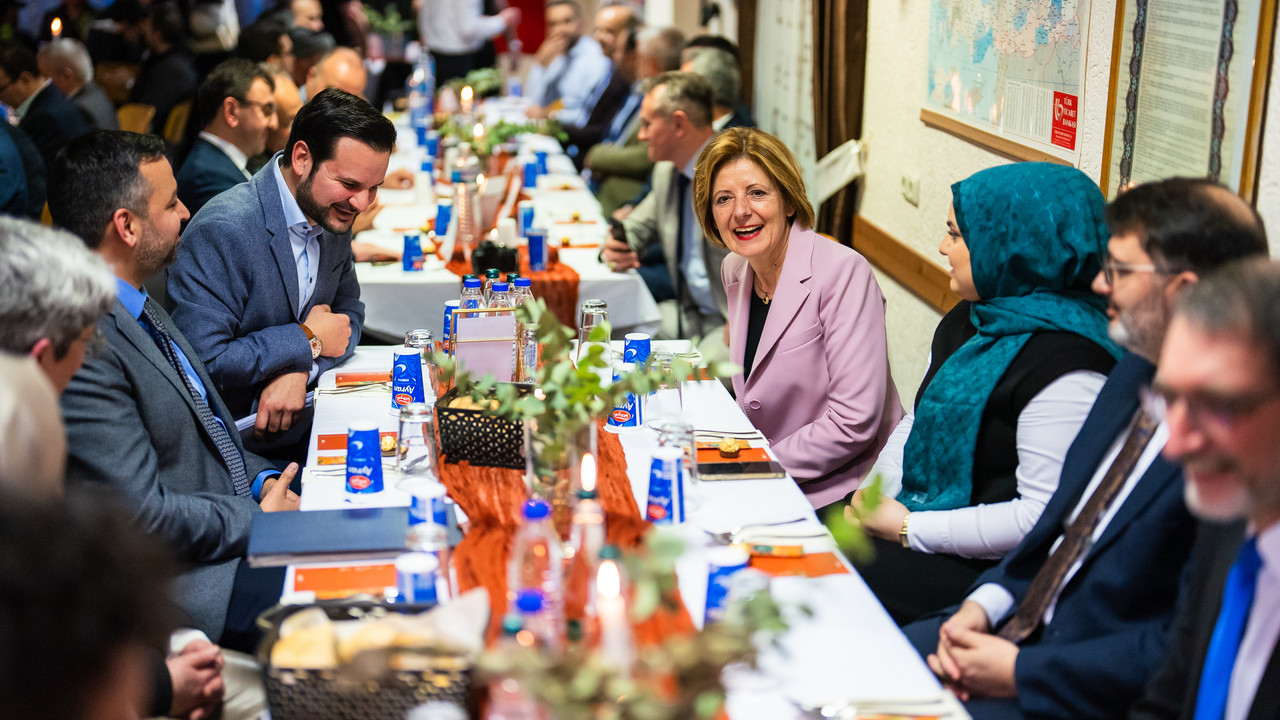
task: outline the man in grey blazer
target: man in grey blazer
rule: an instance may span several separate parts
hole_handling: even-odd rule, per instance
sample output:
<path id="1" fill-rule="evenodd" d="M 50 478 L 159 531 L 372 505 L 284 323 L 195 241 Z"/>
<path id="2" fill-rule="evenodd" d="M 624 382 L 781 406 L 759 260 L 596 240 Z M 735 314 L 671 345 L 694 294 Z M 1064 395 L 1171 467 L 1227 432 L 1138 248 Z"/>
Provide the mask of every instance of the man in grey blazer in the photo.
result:
<path id="1" fill-rule="evenodd" d="M 640 108 L 640 139 L 649 144 L 649 158 L 656 162 L 652 175 L 652 190 L 623 222 L 627 238 L 607 237 L 603 258 L 617 273 L 638 267 L 641 253 L 660 242 L 676 294 L 674 312 L 664 314 L 661 335 L 670 338 L 701 338 L 699 349 L 707 360 L 728 360 L 728 352 L 723 335 L 727 314 L 727 301 L 719 266 L 729 250 L 710 244 L 703 235 L 692 206 L 692 180 L 699 153 L 715 134 L 711 124 L 712 90 L 706 81 L 693 73 L 666 72 L 645 81 L 645 95 Z"/>
<path id="2" fill-rule="evenodd" d="M 191 619 L 189 623 L 228 648 L 253 650 L 256 615 L 279 599 L 282 573 L 249 570 L 244 560 L 252 519 L 261 511 L 296 510 L 300 499 L 289 488 L 297 466 L 280 473 L 263 458 L 243 451 L 231 417 L 193 348 L 164 311 L 148 298 L 142 282 L 172 261 L 180 226 L 189 214 L 176 196 L 176 184 L 160 138 L 116 131 L 95 131 L 66 145 L 48 176 L 53 222 L 71 231 L 108 262 L 116 278 L 116 300 L 98 328 L 105 342 L 72 379 L 61 399 L 68 440 L 67 483 L 99 483 L 114 489 L 141 529 L 164 540 L 185 569 L 175 589 L 175 600 Z"/>
<path id="3" fill-rule="evenodd" d="M 370 207 L 383 180 L 396 134 L 393 125 L 364 100 L 336 88 L 321 91 L 296 115 L 287 146 L 248 182 L 236 186 L 211 200 L 186 228 L 167 286 L 175 323 L 188 336 L 235 418 L 256 414 L 252 449 L 294 459 L 303 455 L 311 421 L 304 414 L 306 393 L 320 374 L 350 357 L 360 337 L 364 314 L 352 253 L 350 229 L 357 215 Z"/>

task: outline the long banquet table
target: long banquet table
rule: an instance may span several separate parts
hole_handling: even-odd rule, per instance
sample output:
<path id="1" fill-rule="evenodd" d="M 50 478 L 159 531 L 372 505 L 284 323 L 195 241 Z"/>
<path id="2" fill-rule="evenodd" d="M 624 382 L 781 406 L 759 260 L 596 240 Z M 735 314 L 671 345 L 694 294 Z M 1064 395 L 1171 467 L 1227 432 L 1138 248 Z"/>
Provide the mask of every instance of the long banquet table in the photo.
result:
<path id="1" fill-rule="evenodd" d="M 573 246 L 559 249 L 560 260 L 580 274 L 579 299 L 602 299 L 609 303 L 611 324 L 619 331 L 655 332 L 661 320 L 658 307 L 638 272 L 614 273 L 598 261 L 598 248 L 608 228 L 595 197 L 585 189 L 572 164 L 552 137 L 523 136 L 519 155 L 513 160 L 520 166 L 533 159 L 536 149 L 548 152 L 548 172 L 539 188 L 530 192 L 535 210 L 535 225 L 548 228 L 550 241 L 557 244 L 567 237 Z M 357 264 L 357 273 L 366 310 L 365 327 L 396 337 L 411 328 L 429 328 L 441 338 L 443 302 L 458 297 L 460 280 L 437 259 L 430 256 L 423 271 L 404 271 L 400 262 L 388 265 Z M 398 250 L 403 246 L 403 229 L 420 227 L 435 216 L 437 206 L 418 202 L 416 190 L 381 190 L 378 195 L 384 209 L 374 218 L 373 229 L 360 233 L 356 240 Z M 421 152 L 408 125 L 397 124 L 399 142 L 388 169 L 416 169 Z M 500 118 L 521 120 L 522 107 L 516 102 L 491 101 L 480 107 L 489 111 L 483 118 L 487 123 Z M 395 117 L 393 122 L 403 123 L 405 118 Z"/>
<path id="2" fill-rule="evenodd" d="M 769 720 L 804 717 L 797 708 L 854 702 L 862 713 L 886 711 L 955 718 L 968 717 L 950 692 L 944 691 L 855 572 L 818 577 L 774 577 L 770 585 L 775 598 L 789 608 L 790 626 L 779 649 L 763 652 L 759 671 L 733 673 L 726 678 L 729 690 L 727 712 L 732 720 Z M 687 523 L 676 527 L 686 542 L 686 550 L 677 564 L 678 587 L 690 616 L 700 625 L 705 603 L 708 540 L 702 529 L 725 530 L 747 524 L 816 517 L 804 495 L 790 478 L 704 483 L 695 491 Z M 376 421 L 382 431 L 397 430 L 397 416 L 389 412 L 390 394 L 373 390 L 348 394 L 317 394 L 315 419 L 307 466 L 315 469 L 319 454 L 316 438 L 321 434 L 345 433 L 348 423 L 358 419 Z M 751 426 L 719 381 L 684 383 L 682 411 L 695 428 L 746 432 Z M 408 496 L 396 489 L 391 475 L 383 492 L 353 500 L 345 494 L 342 474 L 315 475 L 309 469 L 303 478 L 302 511 L 360 506 L 408 505 Z M 619 434 L 627 462 L 627 475 L 639 507 L 644 507 L 647 496 L 648 462 L 656 440 L 652 431 L 641 427 Z M 391 348 L 362 346 L 342 367 L 323 374 L 319 389 L 334 389 L 336 372 L 382 370 L 391 368 Z M 808 551 L 816 552 L 832 548 L 829 537 L 805 543 Z M 812 615 L 796 610 L 804 605 Z"/>

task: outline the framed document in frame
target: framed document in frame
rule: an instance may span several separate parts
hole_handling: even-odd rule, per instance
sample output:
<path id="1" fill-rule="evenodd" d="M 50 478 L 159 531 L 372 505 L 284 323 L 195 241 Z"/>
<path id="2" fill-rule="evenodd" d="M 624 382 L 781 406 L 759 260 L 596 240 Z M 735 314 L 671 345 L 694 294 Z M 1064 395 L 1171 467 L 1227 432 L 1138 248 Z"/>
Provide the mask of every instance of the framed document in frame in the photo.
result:
<path id="1" fill-rule="evenodd" d="M 1222 183 L 1249 200 L 1254 200 L 1260 152 L 1261 128 L 1277 0 L 1118 0 L 1101 184 L 1109 200 L 1129 185 L 1176 176 L 1203 177 Z"/>

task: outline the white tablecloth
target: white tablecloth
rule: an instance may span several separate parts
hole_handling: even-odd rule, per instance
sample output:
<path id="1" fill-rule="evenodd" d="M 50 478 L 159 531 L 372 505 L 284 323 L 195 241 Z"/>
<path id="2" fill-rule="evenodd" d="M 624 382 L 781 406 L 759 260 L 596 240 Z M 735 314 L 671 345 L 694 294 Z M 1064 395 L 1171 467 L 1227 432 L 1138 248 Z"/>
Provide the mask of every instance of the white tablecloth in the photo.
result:
<path id="1" fill-rule="evenodd" d="M 428 328 L 441 338 L 444 301 L 458 298 L 461 280 L 432 256 L 423 271 L 403 271 L 401 263 L 377 266 L 359 262 L 356 267 L 366 311 L 366 328 L 396 337 L 410 329 Z M 598 250 L 575 247 L 559 249 L 561 261 L 573 267 L 580 275 L 579 300 L 598 299 L 608 302 L 611 323 L 617 332 L 656 332 L 660 321 L 659 309 L 637 272 L 614 273 L 597 260 Z M 608 227 L 593 196 L 584 189 L 560 190 L 547 189 L 531 191 L 535 208 L 535 225 L 546 227 L 551 243 L 568 236 L 573 244 L 601 243 Z M 374 219 L 374 228 L 357 236 L 357 240 L 399 250 L 403 247 L 403 233 L 397 229 L 418 227 L 435 216 L 436 206 L 419 204 L 415 190 L 381 190 L 378 197 L 385 207 Z M 548 174 L 543 186 L 583 185 L 572 164 L 552 138 L 535 136 L 524 139 L 518 163 L 533 159 L 533 149 L 548 150 Z M 389 169 L 412 168 L 419 162 L 420 151 L 408 126 L 397 127 L 400 142 Z M 494 111 L 509 114 L 519 109 L 498 103 Z"/>
<path id="2" fill-rule="evenodd" d="M 856 573 L 815 578 L 774 578 L 771 587 L 776 599 L 794 608 L 808 607 L 812 617 L 795 610 L 781 650 L 768 650 L 762 657 L 762 673 L 736 673 L 729 678 L 728 713 L 733 720 L 774 720 L 800 717 L 796 707 L 847 701 L 859 702 L 866 711 L 887 703 L 916 706 L 925 713 L 954 718 L 968 717 L 951 695 L 944 691 Z M 678 528 L 688 547 L 677 565 L 678 584 L 687 609 L 699 625 L 704 614 L 708 540 L 701 528 L 723 530 L 749 523 L 788 520 L 801 517 L 816 519 L 812 508 L 791 478 L 705 483 L 694 491 L 688 522 Z M 370 391 L 335 396 L 319 393 L 308 466 L 316 467 L 315 435 L 344 432 L 352 419 L 375 420 L 383 430 L 397 429 L 397 417 L 389 411 L 390 393 Z M 698 429 L 750 430 L 749 422 L 719 382 L 686 383 L 682 391 L 685 417 Z M 639 507 L 646 506 L 649 456 L 657 441 L 653 432 L 642 428 L 623 431 L 621 438 L 628 463 L 628 473 Z M 308 476 L 304 479 L 303 510 L 352 506 L 343 489 L 342 475 Z M 319 388 L 333 388 L 335 372 L 390 368 L 390 348 L 362 347 L 343 368 L 323 374 Z M 361 505 L 407 505 L 407 496 L 393 489 L 395 475 L 388 475 L 388 491 L 358 499 Z M 831 545 L 829 538 L 805 545 L 814 551 Z"/>

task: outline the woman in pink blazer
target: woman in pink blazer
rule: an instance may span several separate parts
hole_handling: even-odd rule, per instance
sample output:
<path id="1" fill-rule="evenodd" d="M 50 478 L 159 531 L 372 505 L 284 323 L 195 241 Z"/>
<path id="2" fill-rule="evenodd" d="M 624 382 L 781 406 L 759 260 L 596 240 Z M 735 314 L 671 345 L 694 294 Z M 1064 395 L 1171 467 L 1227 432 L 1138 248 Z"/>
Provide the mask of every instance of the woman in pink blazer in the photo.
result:
<path id="1" fill-rule="evenodd" d="M 836 503 L 856 489 L 903 413 L 888 365 L 883 297 L 868 262 L 854 250 L 813 232 L 814 213 L 806 195 L 797 160 L 777 138 L 751 127 L 724 130 L 705 147 L 698 161 L 693 187 L 695 212 L 709 241 L 732 251 L 722 264 L 721 274 L 728 300 L 730 359 L 744 370 L 731 379 L 738 404 L 817 509 Z"/>

